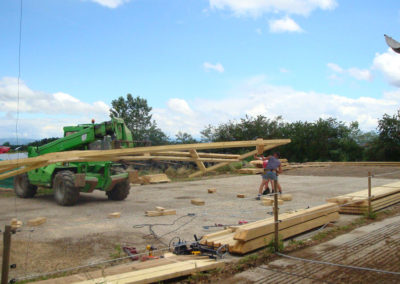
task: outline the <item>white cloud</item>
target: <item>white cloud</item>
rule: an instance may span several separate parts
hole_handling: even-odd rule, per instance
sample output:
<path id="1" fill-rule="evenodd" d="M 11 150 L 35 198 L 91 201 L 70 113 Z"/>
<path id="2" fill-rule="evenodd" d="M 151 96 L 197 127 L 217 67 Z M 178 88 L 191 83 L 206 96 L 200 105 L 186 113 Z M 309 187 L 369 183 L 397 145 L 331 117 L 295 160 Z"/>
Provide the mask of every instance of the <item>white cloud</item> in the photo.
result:
<path id="1" fill-rule="evenodd" d="M 371 71 L 368 69 L 361 69 L 354 67 L 350 67 L 352 68 L 345 69 L 334 63 L 329 63 L 328 62 L 327 67 L 335 73 L 338 73 L 336 74 L 331 74 L 329 77 L 330 78 L 334 80 L 340 80 L 340 77 L 337 74 L 341 74 L 347 75 L 354 78 L 358 80 L 371 81 L 372 81 L 373 77 Z"/>
<path id="2" fill-rule="evenodd" d="M 154 109 L 154 117 L 161 129 L 174 136 L 179 130 L 198 136 L 200 131 L 208 124 L 216 125 L 244 117 L 247 114 L 252 116 L 261 115 L 271 118 L 281 115 L 288 121 L 314 121 L 321 117 L 333 117 L 345 122 L 358 121 L 362 130 L 373 130 L 377 125 L 377 119 L 382 117 L 383 113 L 394 114 L 400 106 L 400 92 L 385 93 L 381 98 L 360 97 L 356 98 L 349 98 L 336 94 L 330 94 L 311 92 L 306 92 L 286 86 L 276 86 L 260 81 L 261 76 L 257 76 L 257 79 L 249 79 L 236 88 L 236 92 L 220 99 L 195 99 L 189 102 L 185 101 L 188 106 L 192 111 L 190 115 L 175 111 L 172 107 Z"/>
<path id="3" fill-rule="evenodd" d="M 270 32 L 274 33 L 291 32 L 301 32 L 303 31 L 301 27 L 292 19 L 288 16 L 286 16 L 280 19 L 270 20 L 269 23 Z"/>
<path id="4" fill-rule="evenodd" d="M 28 138 L 36 138 L 62 135 L 62 126 L 88 122 L 94 117 L 97 121 L 108 120 L 109 106 L 105 103 L 101 101 L 90 103 L 83 102 L 76 98 L 68 94 L 61 92 L 51 94 L 30 89 L 23 81 L 20 81 L 20 87 L 19 110 L 21 119 L 19 125 L 21 133 L 25 133 Z M 0 117 L 0 123 L 2 127 L 1 137 L 8 137 L 16 135 L 11 133 L 15 128 L 15 115 L 17 111 L 17 91 L 18 87 L 16 78 L 6 77 L 0 78 L 0 114 L 5 116 Z"/>
<path id="5" fill-rule="evenodd" d="M 117 8 L 117 7 L 129 2 L 131 1 L 129 0 L 90 0 L 90 1 L 112 9 Z"/>
<path id="6" fill-rule="evenodd" d="M 211 9 L 230 10 L 237 16 L 251 16 L 256 17 L 266 13 L 277 13 L 294 14 L 306 16 L 316 9 L 327 10 L 331 10 L 336 8 L 337 4 L 336 0 L 245 0 L 209 0 Z"/>
<path id="7" fill-rule="evenodd" d="M 168 108 L 175 112 L 187 115 L 192 115 L 193 113 L 192 109 L 189 106 L 185 100 L 176 98 L 172 98 L 174 99 L 170 99 L 167 103 Z"/>
<path id="8" fill-rule="evenodd" d="M 400 54 L 395 53 L 391 48 L 388 48 L 387 52 L 381 54 L 377 52 L 373 61 L 373 68 L 382 72 L 383 74 L 389 82 L 391 84 L 397 87 L 400 87 Z"/>
<path id="9" fill-rule="evenodd" d="M 214 64 L 208 62 L 204 62 L 203 65 L 204 69 L 207 71 L 214 70 L 221 73 L 224 72 L 224 66 L 223 68 L 222 64 L 218 63 Z"/>

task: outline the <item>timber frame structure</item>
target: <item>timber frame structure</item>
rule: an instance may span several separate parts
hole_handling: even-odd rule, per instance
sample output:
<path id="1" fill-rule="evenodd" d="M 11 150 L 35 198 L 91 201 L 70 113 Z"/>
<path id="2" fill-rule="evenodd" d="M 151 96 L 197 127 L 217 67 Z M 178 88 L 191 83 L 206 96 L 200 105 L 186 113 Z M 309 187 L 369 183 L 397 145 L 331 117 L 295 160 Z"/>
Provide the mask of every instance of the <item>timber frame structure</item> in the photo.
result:
<path id="1" fill-rule="evenodd" d="M 158 146 L 140 147 L 120 149 L 102 150 L 68 151 L 45 154 L 37 157 L 3 161 L 0 161 L 0 180 L 20 174 L 55 163 L 81 162 L 98 161 L 136 161 L 153 160 L 157 161 L 162 160 L 182 161 L 195 162 L 199 170 L 188 177 L 196 177 L 234 162 L 240 161 L 257 153 L 260 154 L 267 150 L 290 143 L 291 139 L 276 139 L 270 140 L 256 139 L 258 140 L 225 142 L 185 144 Z M 241 148 L 244 147 L 256 147 L 256 149 L 241 155 L 209 153 L 198 152 L 198 150 L 233 148 Z M 209 167 L 204 166 L 204 162 L 212 162 L 217 164 Z"/>

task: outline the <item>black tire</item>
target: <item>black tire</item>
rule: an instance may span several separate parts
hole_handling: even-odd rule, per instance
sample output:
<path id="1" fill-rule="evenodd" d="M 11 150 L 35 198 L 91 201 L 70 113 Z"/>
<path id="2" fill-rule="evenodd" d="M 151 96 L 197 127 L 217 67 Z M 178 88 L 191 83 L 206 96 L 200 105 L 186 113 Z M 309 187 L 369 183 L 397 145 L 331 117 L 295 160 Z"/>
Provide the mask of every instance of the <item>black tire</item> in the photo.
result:
<path id="1" fill-rule="evenodd" d="M 74 182 L 74 173 L 70 171 L 60 171 L 55 175 L 53 183 L 54 198 L 59 205 L 66 206 L 70 206 L 76 204 L 79 198 L 80 193 L 79 188 L 75 187 Z"/>
<path id="2" fill-rule="evenodd" d="M 107 195 L 109 200 L 120 201 L 126 199 L 129 194 L 130 188 L 130 184 L 128 179 L 118 183 L 114 186 L 112 190 L 106 192 L 106 196 Z M 127 172 L 122 168 L 113 168 L 112 170 L 112 174 L 119 174 Z"/>
<path id="3" fill-rule="evenodd" d="M 33 185 L 29 183 L 29 179 L 27 173 L 23 173 L 25 174 L 21 174 L 14 177 L 14 191 L 16 195 L 22 198 L 30 198 L 34 197 L 37 191 L 37 186 Z"/>

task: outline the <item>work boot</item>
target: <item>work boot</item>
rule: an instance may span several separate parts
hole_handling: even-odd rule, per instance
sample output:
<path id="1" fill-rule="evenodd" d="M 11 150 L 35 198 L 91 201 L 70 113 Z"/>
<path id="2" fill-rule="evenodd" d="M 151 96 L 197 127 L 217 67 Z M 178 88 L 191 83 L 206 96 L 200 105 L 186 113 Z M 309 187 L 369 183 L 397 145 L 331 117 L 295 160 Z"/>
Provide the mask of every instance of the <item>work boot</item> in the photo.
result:
<path id="1" fill-rule="evenodd" d="M 263 191 L 262 195 L 268 195 L 270 192 L 270 188 L 268 187 Z"/>

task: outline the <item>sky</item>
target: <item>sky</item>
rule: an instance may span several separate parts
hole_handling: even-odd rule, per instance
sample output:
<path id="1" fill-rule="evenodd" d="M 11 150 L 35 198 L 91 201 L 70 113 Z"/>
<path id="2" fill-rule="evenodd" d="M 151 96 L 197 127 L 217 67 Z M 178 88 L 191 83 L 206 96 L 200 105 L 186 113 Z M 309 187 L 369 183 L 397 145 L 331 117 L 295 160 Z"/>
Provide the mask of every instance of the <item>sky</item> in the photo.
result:
<path id="1" fill-rule="evenodd" d="M 247 116 L 263 115 L 269 118 L 280 116 L 286 121 L 314 121 L 320 118 L 333 117 L 345 122 L 358 121 L 361 129 L 365 131 L 376 130 L 378 120 L 385 113 L 393 116 L 400 107 L 400 56 L 389 49 L 384 40 L 385 33 L 400 41 L 400 2 L 393 0 L 384 1 L 364 0 L 168 0 L 23 0 L 19 97 L 18 101 L 18 67 L 20 0 L 2 0 L 0 6 L 0 137 L 20 137 L 36 139 L 63 135 L 62 126 L 91 122 L 92 117 L 98 122 L 108 120 L 111 101 L 128 93 L 147 99 L 157 125 L 172 138 L 180 131 L 200 138 L 200 131 L 210 124 L 215 125 Z"/>

